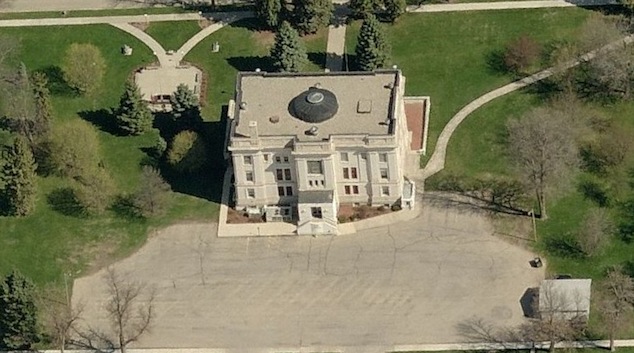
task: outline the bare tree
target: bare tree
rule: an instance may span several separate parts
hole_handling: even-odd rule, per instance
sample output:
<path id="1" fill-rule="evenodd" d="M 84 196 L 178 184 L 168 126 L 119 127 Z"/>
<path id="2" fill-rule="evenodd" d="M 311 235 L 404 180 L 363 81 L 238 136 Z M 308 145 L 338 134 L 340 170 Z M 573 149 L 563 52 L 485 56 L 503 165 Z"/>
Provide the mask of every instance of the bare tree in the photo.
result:
<path id="1" fill-rule="evenodd" d="M 26 138 L 32 148 L 35 146 L 35 123 L 34 123 L 36 111 L 35 106 L 35 98 L 28 73 L 25 65 L 21 63 L 17 70 L 13 74 L 4 76 L 4 92 L 6 96 L 6 100 L 3 106 L 3 112 L 7 119 L 10 129 Z"/>
<path id="2" fill-rule="evenodd" d="M 54 341 L 57 345 L 62 353 L 63 353 L 68 345 L 72 341 L 70 338 L 71 334 L 75 331 L 76 325 L 81 318 L 84 306 L 80 305 L 73 307 L 70 301 L 57 300 L 53 299 L 54 300 L 48 300 L 45 307 L 45 316 L 47 329 L 50 333 Z"/>
<path id="3" fill-rule="evenodd" d="M 153 308 L 154 291 L 148 290 L 144 284 L 122 279 L 111 266 L 106 273 L 105 278 L 108 288 L 109 299 L 106 305 L 106 309 L 111 321 L 112 327 L 116 337 L 114 341 L 117 347 L 122 353 L 126 353 L 126 348 L 129 344 L 138 340 L 142 335 L 148 331 L 154 316 Z"/>
<path id="4" fill-rule="evenodd" d="M 601 208 L 594 208 L 586 212 L 585 219 L 577 235 L 577 240 L 582 251 L 588 256 L 592 256 L 600 252 L 608 241 L 615 229 L 615 226 L 606 210 Z"/>
<path id="5" fill-rule="evenodd" d="M 546 341 L 549 347 L 549 351 L 554 352 L 556 343 L 576 339 L 583 335 L 586 325 L 586 318 L 582 310 L 583 297 L 579 296 L 566 296 L 554 289 L 547 281 L 539 290 L 539 297 L 534 297 L 532 303 L 532 310 L 536 315 L 520 326 L 507 328 L 496 327 L 482 319 L 472 318 L 458 325 L 458 330 L 462 336 L 473 342 L 491 344 L 491 349 L 502 350 L 517 344 L 531 344 L 534 348 L 536 343 Z"/>
<path id="6" fill-rule="evenodd" d="M 578 163 L 578 155 L 574 134 L 566 118 L 558 111 L 546 108 L 537 108 L 524 115 L 521 119 L 511 120 L 507 126 L 508 130 L 508 141 L 509 151 L 517 165 L 519 171 L 525 182 L 535 193 L 540 212 L 541 218 L 547 218 L 546 203 L 547 196 L 566 180 Z"/>
<path id="7" fill-rule="evenodd" d="M 623 273 L 620 267 L 609 271 L 605 280 L 601 283 L 600 290 L 600 298 L 598 302 L 598 310 L 599 314 L 603 320 L 603 329 L 607 334 L 609 339 L 611 351 L 615 351 L 615 346 L 614 342 L 617 335 L 631 327 L 632 321 L 632 311 L 634 300 L 634 282 L 631 277 Z"/>
<path id="8" fill-rule="evenodd" d="M 555 290 L 553 281 L 542 282 L 539 292 L 539 298 L 536 304 L 538 306 L 539 317 L 520 327 L 520 331 L 533 342 L 547 341 L 549 345 L 549 351 L 554 352 L 556 343 L 563 341 L 573 340 L 581 336 L 585 330 L 587 318 L 582 310 L 582 303 L 584 299 L 581 297 L 581 293 L 575 293 L 571 296 Z"/>

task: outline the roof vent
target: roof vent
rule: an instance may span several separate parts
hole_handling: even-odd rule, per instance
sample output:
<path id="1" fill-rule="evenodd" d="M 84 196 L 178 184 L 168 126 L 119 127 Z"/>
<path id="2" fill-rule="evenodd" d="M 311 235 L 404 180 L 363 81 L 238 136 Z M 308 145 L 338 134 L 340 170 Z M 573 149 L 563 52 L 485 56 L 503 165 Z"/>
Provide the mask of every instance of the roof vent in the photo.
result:
<path id="1" fill-rule="evenodd" d="M 269 121 L 274 124 L 279 122 L 280 121 L 280 117 L 276 115 L 269 117 Z"/>
<path id="2" fill-rule="evenodd" d="M 240 102 L 239 106 L 240 110 L 246 110 L 247 106 L 247 102 L 243 102 L 245 101 L 241 102 Z"/>
<path id="3" fill-rule="evenodd" d="M 306 134 L 312 136 L 316 136 L 318 134 L 318 130 L 319 130 L 317 126 L 313 126 L 308 130 L 307 129 Z"/>
<path id="4" fill-rule="evenodd" d="M 315 104 L 321 103 L 324 99 L 324 94 L 318 91 L 313 91 L 315 92 L 311 92 L 306 96 L 306 100 L 308 103 Z"/>
<path id="5" fill-rule="evenodd" d="M 372 109 L 372 100 L 363 99 L 358 101 L 357 106 L 357 113 L 362 114 L 366 114 L 371 113 Z"/>

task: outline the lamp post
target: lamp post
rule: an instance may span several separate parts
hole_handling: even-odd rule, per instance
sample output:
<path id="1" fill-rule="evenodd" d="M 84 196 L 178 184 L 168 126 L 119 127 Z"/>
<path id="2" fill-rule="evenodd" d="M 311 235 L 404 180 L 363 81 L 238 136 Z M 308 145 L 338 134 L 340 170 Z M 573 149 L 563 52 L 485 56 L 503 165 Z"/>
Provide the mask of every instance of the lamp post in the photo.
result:
<path id="1" fill-rule="evenodd" d="M 144 14 L 146 26 L 149 25 L 149 21 L 148 14 Z"/>

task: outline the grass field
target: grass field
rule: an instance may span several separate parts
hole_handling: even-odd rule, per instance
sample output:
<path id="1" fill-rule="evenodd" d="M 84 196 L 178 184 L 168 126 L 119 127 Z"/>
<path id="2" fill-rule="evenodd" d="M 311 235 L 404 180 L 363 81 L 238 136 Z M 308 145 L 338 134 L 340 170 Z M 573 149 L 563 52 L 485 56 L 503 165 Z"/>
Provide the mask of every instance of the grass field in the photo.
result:
<path id="1" fill-rule="evenodd" d="M 405 92 L 409 95 L 431 95 L 431 112 L 428 151 L 433 151 L 439 133 L 451 117 L 462 107 L 482 94 L 512 81 L 513 76 L 496 71 L 493 61 L 494 54 L 502 50 L 507 43 L 523 34 L 529 34 L 544 46 L 555 41 L 572 37 L 591 11 L 578 8 L 560 8 L 556 9 L 509 10 L 473 12 L 419 14 L 406 14 L 394 25 L 386 25 L 387 30 L 392 47 L 392 62 L 402 70 L 407 79 Z M 348 55 L 353 55 L 359 26 L 358 22 L 350 26 L 347 35 L 346 45 Z"/>
<path id="2" fill-rule="evenodd" d="M 217 190 L 210 190 L 209 182 L 195 183 L 197 191 L 182 181 L 173 185 L 174 189 L 187 191 L 172 193 L 171 207 L 162 218 L 145 221 L 124 217 L 111 210 L 102 216 L 85 218 L 66 215 L 56 209 L 49 200 L 54 191 L 66 185 L 65 181 L 54 177 L 40 178 L 36 211 L 31 216 L 20 219 L 0 216 L 0 274 L 16 267 L 40 284 L 61 279 L 62 272 L 83 270 L 124 255 L 137 248 L 144 241 L 149 227 L 157 227 L 185 219 L 213 220 L 217 212 L 217 204 L 206 200 L 216 198 Z M 22 48 L 20 58 L 31 72 L 39 70 L 46 72 L 50 79 L 56 121 L 83 118 L 94 122 L 97 127 L 102 127 L 104 116 L 99 110 L 116 106 L 125 81 L 133 70 L 154 60 L 151 51 L 139 41 L 127 34 L 107 25 L 65 27 L 11 28 L 0 29 L 0 34 L 14 36 L 21 39 Z M 92 43 L 99 47 L 107 62 L 108 66 L 101 90 L 94 98 L 76 96 L 70 93 L 60 78 L 59 66 L 66 49 L 73 42 Z M 154 145 L 153 133 L 138 137 L 120 137 L 100 130 L 99 136 L 105 165 L 114 177 L 121 192 L 131 192 L 139 183 L 140 163 L 147 155 L 140 149 Z M 119 54 L 123 43 L 135 47 L 134 55 L 127 57 Z"/>
<path id="3" fill-rule="evenodd" d="M 268 59 L 268 54 L 274 39 L 273 33 L 253 31 L 249 20 L 241 20 L 218 31 L 203 40 L 185 57 L 185 61 L 193 63 L 204 69 L 207 74 L 207 95 L 206 106 L 203 111 L 210 121 L 220 119 L 222 106 L 227 104 L 229 100 L 233 98 L 237 71 L 253 71 L 258 68 L 264 71 L 272 71 L 271 65 Z M 309 56 L 309 62 L 303 71 L 322 71 L 325 64 L 325 55 L 327 36 L 327 30 L 323 29 L 316 34 L 302 37 Z M 221 51 L 213 54 L 210 49 L 213 42 L 219 42 Z"/>
<path id="4" fill-rule="evenodd" d="M 222 171 L 221 163 L 210 174 L 184 178 L 170 178 L 173 191 L 169 211 L 159 219 L 142 220 L 129 218 L 112 209 L 102 216 L 85 217 L 63 214 L 52 200 L 59 189 L 67 186 L 67 182 L 57 177 L 40 177 L 38 183 L 38 199 L 35 213 L 23 219 L 0 217 L 0 274 L 17 267 L 37 283 L 59 282 L 66 271 L 78 272 L 103 265 L 134 250 L 144 242 L 148 229 L 186 220 L 215 220 L 217 213 Z M 116 106 L 123 89 L 123 83 L 135 69 L 154 60 L 152 52 L 139 41 L 127 34 L 107 25 L 38 28 L 0 28 L 0 34 L 20 38 L 22 48 L 19 60 L 24 62 L 30 71 L 45 71 L 50 78 L 55 120 L 84 119 L 93 122 L 100 131 L 99 135 L 104 163 L 115 179 L 120 193 L 130 193 L 138 186 L 141 162 L 147 157 L 143 149 L 153 146 L 156 136 L 155 132 L 137 137 L 122 137 L 109 133 L 103 110 Z M 222 29 L 201 43 L 186 58 L 203 68 L 209 76 L 207 104 L 203 112 L 214 147 L 221 145 L 223 128 L 219 122 L 221 109 L 233 95 L 235 76 L 238 70 L 269 69 L 266 56 L 274 38 L 270 32 L 253 32 L 246 20 Z M 66 48 L 73 42 L 91 43 L 99 47 L 109 66 L 101 89 L 94 97 L 78 97 L 71 93 L 61 77 L 60 65 Z M 150 26 L 148 32 L 158 38 L 166 47 L 179 46 L 197 30 L 198 25 L 195 21 L 162 23 Z M 322 70 L 327 31 L 323 30 L 317 34 L 303 38 L 312 60 L 305 70 Z M 133 56 L 126 57 L 120 54 L 120 49 L 125 43 L 135 48 Z M 220 53 L 211 53 L 210 46 L 217 40 L 221 45 Z M 0 133 L 0 139 L 7 137 Z"/>
<path id="5" fill-rule="evenodd" d="M 189 39 L 194 35 L 201 30 L 201 28 L 198 21 L 170 21 L 166 22 L 151 22 L 147 29 L 145 31 L 162 45 L 165 50 L 177 50 Z"/>

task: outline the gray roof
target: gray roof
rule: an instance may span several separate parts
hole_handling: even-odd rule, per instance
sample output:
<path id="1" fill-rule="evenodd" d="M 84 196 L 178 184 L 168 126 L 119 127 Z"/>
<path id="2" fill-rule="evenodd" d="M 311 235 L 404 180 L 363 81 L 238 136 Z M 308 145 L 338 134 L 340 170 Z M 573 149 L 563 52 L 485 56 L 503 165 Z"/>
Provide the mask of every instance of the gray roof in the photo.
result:
<path id="1" fill-rule="evenodd" d="M 310 191 L 303 191 L 299 192 L 298 199 L 298 203 L 331 203 L 333 200 L 334 194 L 333 190 L 312 190 Z"/>
<path id="2" fill-rule="evenodd" d="M 393 116 L 393 93 L 399 89 L 400 75 L 397 69 L 373 72 L 335 73 L 305 73 L 301 74 L 250 72 L 239 73 L 236 91 L 236 109 L 233 116 L 236 121 L 234 136 L 249 137 L 249 122 L 257 122 L 258 134 L 262 136 L 296 136 L 303 140 L 320 140 L 334 134 L 338 135 L 355 134 L 390 135 Z M 298 119 L 292 115 L 293 99 L 308 91 L 312 87 L 332 93 L 337 105 L 336 110 L 332 105 L 324 115 L 320 114 L 317 119 L 306 118 Z M 306 131 L 314 127 L 318 128 L 318 134 L 314 136 L 307 135 Z M 334 116 L 325 120 L 321 119 L 334 111 Z"/>
<path id="3" fill-rule="evenodd" d="M 541 284 L 539 294 L 539 308 L 540 312 L 553 312 L 561 314 L 568 318 L 581 315 L 585 316 L 589 316 L 590 307 L 591 285 L 591 279 L 554 279 L 552 280 L 544 280 Z"/>

